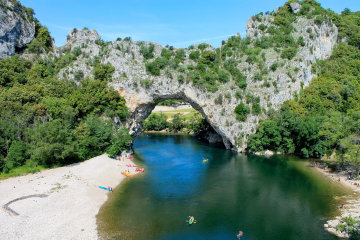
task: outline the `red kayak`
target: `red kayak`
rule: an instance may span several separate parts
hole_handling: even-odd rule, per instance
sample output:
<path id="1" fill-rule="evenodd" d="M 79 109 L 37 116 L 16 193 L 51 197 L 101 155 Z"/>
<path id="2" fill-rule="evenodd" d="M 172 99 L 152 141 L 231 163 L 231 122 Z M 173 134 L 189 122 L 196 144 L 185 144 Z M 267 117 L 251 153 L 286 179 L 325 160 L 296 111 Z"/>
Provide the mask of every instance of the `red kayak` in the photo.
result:
<path id="1" fill-rule="evenodd" d="M 138 168 L 140 169 L 136 169 L 135 171 L 140 172 L 144 172 L 146 170 L 143 168 Z"/>

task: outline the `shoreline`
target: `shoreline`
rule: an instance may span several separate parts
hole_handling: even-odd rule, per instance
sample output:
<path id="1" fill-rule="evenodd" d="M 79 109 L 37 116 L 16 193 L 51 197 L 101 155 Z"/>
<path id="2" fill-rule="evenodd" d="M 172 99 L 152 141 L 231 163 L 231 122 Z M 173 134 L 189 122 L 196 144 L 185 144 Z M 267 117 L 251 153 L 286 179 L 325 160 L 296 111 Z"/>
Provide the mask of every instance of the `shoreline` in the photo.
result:
<path id="1" fill-rule="evenodd" d="M 0 220 L 1 224 L 0 233 L 0 239 L 99 239 L 97 228 L 96 217 L 101 206 L 107 201 L 109 192 L 99 188 L 98 186 L 110 186 L 114 189 L 126 178 L 121 172 L 128 170 L 135 175 L 135 168 L 130 168 L 125 165 L 130 164 L 134 164 L 130 159 L 116 160 L 108 157 L 106 153 L 85 161 L 67 166 L 46 170 L 33 174 L 0 180 L 0 203 L 1 207 L 0 214 Z M 20 215 L 12 215 L 4 206 L 10 208 Z M 48 195 L 43 198 L 33 197 L 29 198 L 30 195 L 42 195 Z"/>
<path id="2" fill-rule="evenodd" d="M 346 202 L 343 206 L 338 206 L 341 213 L 337 216 L 332 219 L 327 220 L 327 221 L 324 225 L 324 229 L 336 236 L 342 238 L 349 238 L 349 235 L 347 233 L 336 230 L 336 226 L 340 223 L 342 218 L 351 216 L 352 217 L 360 217 L 360 180 L 348 180 L 347 175 L 345 171 L 339 172 L 332 172 L 327 169 L 323 169 L 319 167 L 313 166 L 315 170 L 321 173 L 331 181 L 336 182 L 347 188 L 351 190 L 354 197 L 349 196 Z"/>

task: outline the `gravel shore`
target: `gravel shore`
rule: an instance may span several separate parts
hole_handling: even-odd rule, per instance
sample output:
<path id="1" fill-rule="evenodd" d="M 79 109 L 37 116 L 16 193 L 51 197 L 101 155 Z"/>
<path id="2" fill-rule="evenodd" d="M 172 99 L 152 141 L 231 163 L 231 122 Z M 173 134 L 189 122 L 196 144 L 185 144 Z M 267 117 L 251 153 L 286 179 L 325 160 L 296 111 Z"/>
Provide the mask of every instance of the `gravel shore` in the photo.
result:
<path id="1" fill-rule="evenodd" d="M 24 176 L 7 179 L 0 181 L 0 203 L 1 207 L 0 214 L 0 239 L 37 239 L 98 239 L 96 220 L 96 216 L 101 206 L 107 199 L 109 192 L 99 188 L 99 185 L 107 187 L 108 186 L 114 188 L 126 177 L 120 173 L 127 169 L 133 174 L 136 168 L 128 168 L 126 164 L 133 164 L 130 159 L 122 160 L 114 160 L 104 154 L 102 155 L 80 163 L 54 169 L 42 171 L 38 173 Z"/>
<path id="2" fill-rule="evenodd" d="M 336 226 L 340 223 L 342 218 L 350 216 L 354 218 L 355 216 L 356 218 L 360 217 L 360 180 L 349 180 L 346 172 L 331 172 L 327 170 L 320 168 L 315 168 L 329 178 L 329 180 L 340 183 L 345 187 L 351 189 L 353 192 L 354 197 L 348 200 L 343 206 L 339 206 L 340 212 L 341 210 L 341 214 L 333 219 L 327 221 L 327 222 L 324 226 L 326 230 L 337 236 L 341 238 L 349 238 L 348 234 L 340 231 L 336 230 Z"/>

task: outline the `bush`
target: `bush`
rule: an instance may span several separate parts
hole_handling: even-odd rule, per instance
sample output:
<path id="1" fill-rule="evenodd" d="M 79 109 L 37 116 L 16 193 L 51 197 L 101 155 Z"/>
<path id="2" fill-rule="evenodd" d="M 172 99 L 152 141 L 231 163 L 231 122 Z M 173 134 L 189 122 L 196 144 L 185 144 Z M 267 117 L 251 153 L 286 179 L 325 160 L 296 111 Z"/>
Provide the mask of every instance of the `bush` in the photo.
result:
<path id="1" fill-rule="evenodd" d="M 314 21 L 315 24 L 320 25 L 323 23 L 324 19 L 324 17 L 322 16 L 317 16 Z"/>
<path id="2" fill-rule="evenodd" d="M 250 110 L 249 106 L 245 105 L 244 103 L 240 103 L 239 105 L 235 107 L 234 112 L 236 115 L 236 119 L 240 121 L 246 121 L 247 117 L 250 112 Z"/>
<path id="3" fill-rule="evenodd" d="M 171 123 L 169 127 L 170 131 L 177 132 L 178 132 L 184 128 L 185 126 L 185 122 L 181 114 L 179 113 L 178 113 L 174 115 Z"/>
<path id="4" fill-rule="evenodd" d="M 289 48 L 284 49 L 282 53 L 281 52 L 281 57 L 285 59 L 285 58 L 289 60 L 290 60 L 295 57 L 297 52 L 297 48 L 293 47 L 289 47 Z"/>
<path id="5" fill-rule="evenodd" d="M 261 107 L 259 103 L 254 103 L 252 106 L 252 113 L 255 115 L 257 115 L 261 113 Z"/>
<path id="6" fill-rule="evenodd" d="M 108 148 L 107 153 L 108 153 L 110 157 L 115 157 L 115 156 L 120 154 L 124 151 L 130 148 L 130 147 L 132 143 L 132 139 L 128 132 L 128 129 L 124 128 L 122 129 L 121 129 L 112 137 L 111 142 L 111 146 Z"/>
<path id="7" fill-rule="evenodd" d="M 26 159 L 26 145 L 24 142 L 18 141 L 13 141 L 11 145 L 9 151 L 9 152 L 6 158 L 6 166 L 5 164 L 6 171 L 20 166 L 24 164 Z"/>
<path id="8" fill-rule="evenodd" d="M 112 76 L 115 71 L 115 68 L 109 63 L 107 64 L 97 64 L 94 69 L 94 78 L 98 80 L 110 82 L 112 81 Z"/>
<path id="9" fill-rule="evenodd" d="M 140 84 L 147 89 L 149 89 L 152 84 L 154 84 L 152 83 L 154 82 L 149 79 L 145 79 L 141 81 L 140 80 Z"/>
<path id="10" fill-rule="evenodd" d="M 190 59 L 194 61 L 197 61 L 198 60 L 200 56 L 200 52 L 198 51 L 192 51 L 189 56 Z"/>
<path id="11" fill-rule="evenodd" d="M 156 62 L 149 62 L 145 64 L 146 68 L 146 71 L 150 73 L 152 75 L 156 76 L 160 76 L 160 69 L 158 65 L 157 66 Z"/>
<path id="12" fill-rule="evenodd" d="M 165 68 L 169 63 L 169 60 L 165 57 L 157 57 L 153 62 L 149 62 L 145 64 L 147 72 L 149 72 L 151 75 L 158 76 L 160 75 L 160 70 Z"/>
<path id="13" fill-rule="evenodd" d="M 299 44 L 297 45 L 304 47 L 305 46 L 305 42 L 303 36 L 300 36 L 298 39 L 297 43 Z"/>
<path id="14" fill-rule="evenodd" d="M 200 57 L 199 62 L 200 64 L 211 65 L 214 63 L 216 55 L 214 52 L 210 51 L 204 51 L 202 54 L 201 59 Z"/>
<path id="15" fill-rule="evenodd" d="M 279 64 L 280 63 L 277 62 L 273 63 L 270 67 L 270 68 L 273 72 L 276 71 L 277 67 L 278 69 Z"/>
<path id="16" fill-rule="evenodd" d="M 168 126 L 167 117 L 166 115 L 162 113 L 158 114 L 156 113 L 152 113 L 146 120 L 144 123 L 144 130 L 147 131 L 160 131 L 166 129 Z"/>
<path id="17" fill-rule="evenodd" d="M 227 71 L 223 69 L 219 69 L 218 75 L 219 79 L 220 82 L 225 83 L 229 81 L 229 75 Z"/>
<path id="18" fill-rule="evenodd" d="M 142 46 L 140 48 L 140 52 L 143 56 L 146 59 L 150 59 L 154 57 L 154 44 L 150 43 L 148 47 Z"/>

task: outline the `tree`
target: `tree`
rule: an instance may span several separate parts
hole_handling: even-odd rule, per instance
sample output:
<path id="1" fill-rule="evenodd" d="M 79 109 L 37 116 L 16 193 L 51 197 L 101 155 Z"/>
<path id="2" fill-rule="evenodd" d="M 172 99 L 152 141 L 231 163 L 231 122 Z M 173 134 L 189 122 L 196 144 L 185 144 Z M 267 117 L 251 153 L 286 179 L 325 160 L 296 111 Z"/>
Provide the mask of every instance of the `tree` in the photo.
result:
<path id="1" fill-rule="evenodd" d="M 26 155 L 26 145 L 24 142 L 20 141 L 14 141 L 12 143 L 7 156 L 6 159 L 5 171 L 7 171 L 20 166 L 24 164 L 27 156 Z"/>
<path id="2" fill-rule="evenodd" d="M 114 157 L 117 155 L 130 148 L 132 141 L 132 139 L 129 133 L 128 134 L 128 129 L 124 128 L 122 129 L 121 129 L 112 137 L 111 142 L 111 146 L 108 148 L 107 153 L 108 153 L 110 157 Z"/>
<path id="3" fill-rule="evenodd" d="M 177 132 L 178 132 L 182 129 L 183 129 L 185 125 L 184 120 L 182 116 L 182 114 L 178 113 L 174 115 L 173 118 L 169 127 L 170 129 L 170 131 Z"/>
<path id="4" fill-rule="evenodd" d="M 237 106 L 236 106 L 234 111 L 236 115 L 236 119 L 240 121 L 246 121 L 247 117 L 250 112 L 250 110 L 249 106 L 248 106 L 243 103 L 241 103 Z"/>

